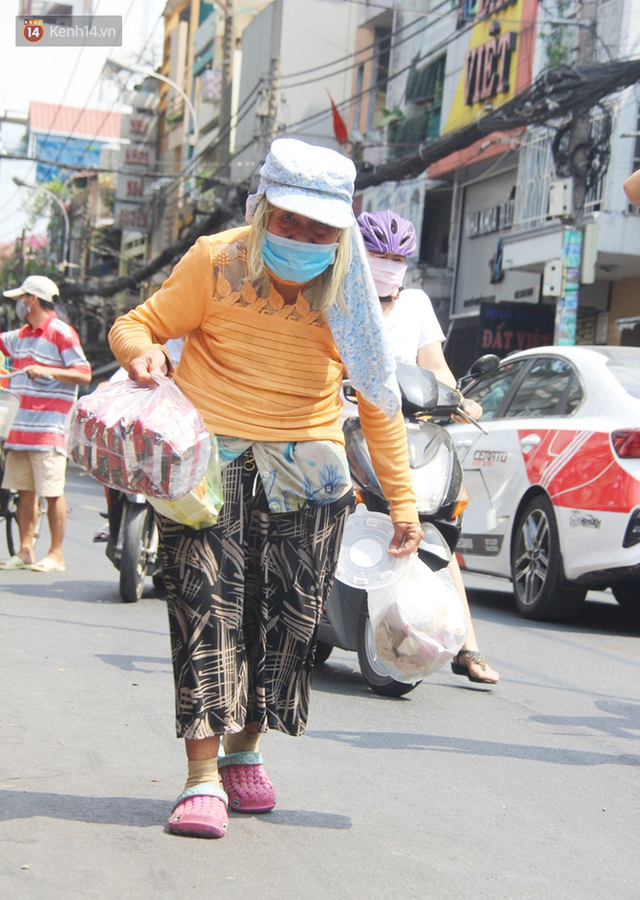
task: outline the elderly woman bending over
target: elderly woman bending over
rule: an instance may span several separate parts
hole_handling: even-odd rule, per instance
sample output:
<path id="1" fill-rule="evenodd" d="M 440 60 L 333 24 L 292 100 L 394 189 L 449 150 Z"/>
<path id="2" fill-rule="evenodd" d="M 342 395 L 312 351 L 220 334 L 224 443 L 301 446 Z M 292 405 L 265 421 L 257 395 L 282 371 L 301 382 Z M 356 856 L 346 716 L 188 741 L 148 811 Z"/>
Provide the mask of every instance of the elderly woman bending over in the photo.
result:
<path id="1" fill-rule="evenodd" d="M 307 721 L 317 626 L 332 583 L 344 524 L 354 502 L 340 424 L 340 389 L 345 369 L 359 393 L 361 418 L 376 471 L 390 503 L 395 532 L 388 552 L 399 556 L 415 552 L 422 534 L 415 505 L 391 351 L 387 346 L 379 304 L 351 206 L 355 172 L 352 162 L 334 151 L 290 139 L 275 140 L 263 166 L 258 191 L 247 200 L 247 225 L 198 240 L 151 299 L 117 320 L 109 334 L 113 352 L 135 381 L 149 382 L 153 373 L 171 374 L 171 364 L 162 346 L 167 340 L 187 334 L 174 378 L 202 415 L 218 446 L 225 499 L 215 526 L 197 529 L 158 515 L 162 559 L 167 591 L 174 674 L 177 736 L 185 739 L 189 776 L 169 818 L 169 830 L 188 835 L 221 837 L 228 827 L 227 806 L 240 812 L 267 812 L 275 805 L 275 792 L 258 751 L 259 737 L 270 729 L 301 736 Z M 225 754 L 218 758 L 221 736 Z"/>

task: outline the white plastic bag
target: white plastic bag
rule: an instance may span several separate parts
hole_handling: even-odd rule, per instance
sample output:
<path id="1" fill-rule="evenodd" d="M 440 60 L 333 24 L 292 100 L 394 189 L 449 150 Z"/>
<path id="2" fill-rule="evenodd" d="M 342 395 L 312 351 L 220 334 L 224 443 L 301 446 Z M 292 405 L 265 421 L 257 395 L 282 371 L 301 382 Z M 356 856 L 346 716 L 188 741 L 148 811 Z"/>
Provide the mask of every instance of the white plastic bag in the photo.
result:
<path id="1" fill-rule="evenodd" d="M 463 646 L 466 636 L 466 621 L 462 602 L 448 571 L 434 572 L 415 554 L 397 559 L 398 577 L 393 583 L 368 590 L 368 605 L 376 659 L 379 665 L 397 681 L 413 684 L 430 675 L 451 660 Z"/>

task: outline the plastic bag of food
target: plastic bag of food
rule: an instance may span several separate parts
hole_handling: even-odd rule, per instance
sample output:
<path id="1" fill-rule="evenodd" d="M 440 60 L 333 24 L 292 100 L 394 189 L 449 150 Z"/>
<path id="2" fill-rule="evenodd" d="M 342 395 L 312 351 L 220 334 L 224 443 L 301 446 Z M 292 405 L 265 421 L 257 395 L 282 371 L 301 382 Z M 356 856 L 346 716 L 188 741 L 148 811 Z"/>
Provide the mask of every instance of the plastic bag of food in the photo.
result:
<path id="1" fill-rule="evenodd" d="M 170 378 L 157 376 L 153 385 L 144 385 L 129 379 L 102 386 L 92 393 L 80 397 L 71 408 L 65 424 L 68 455 L 82 468 L 102 483 L 114 488 L 172 502 L 183 497 L 200 485 L 206 475 L 211 452 L 211 439 L 200 414 Z"/>
<path id="2" fill-rule="evenodd" d="M 216 437 L 211 435 L 211 452 L 206 474 L 200 483 L 186 495 L 176 500 L 168 500 L 149 497 L 149 503 L 163 516 L 173 521 L 197 530 L 209 527 L 216 524 L 219 512 L 223 504 L 223 489 L 217 442 Z"/>
<path id="3" fill-rule="evenodd" d="M 430 675 L 451 660 L 463 646 L 466 635 L 466 621 L 462 602 L 448 570 L 434 572 L 415 554 L 397 559 L 398 577 L 390 584 L 368 590 L 368 605 L 376 660 L 380 666 L 397 681 L 413 684 Z"/>

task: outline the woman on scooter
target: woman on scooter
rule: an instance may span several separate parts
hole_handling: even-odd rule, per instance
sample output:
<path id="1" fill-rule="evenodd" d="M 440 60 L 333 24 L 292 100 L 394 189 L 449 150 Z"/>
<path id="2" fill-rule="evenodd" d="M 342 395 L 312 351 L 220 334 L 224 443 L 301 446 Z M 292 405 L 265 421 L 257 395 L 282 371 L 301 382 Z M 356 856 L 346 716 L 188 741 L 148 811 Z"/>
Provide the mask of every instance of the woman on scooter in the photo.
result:
<path id="1" fill-rule="evenodd" d="M 199 239 L 153 297 L 115 322 L 110 334 L 112 350 L 132 378 L 147 384 L 155 372 L 170 373 L 171 366 L 161 345 L 170 338 L 188 334 L 174 380 L 199 410 L 218 443 L 225 499 L 216 525 L 197 531 L 158 515 L 163 571 L 167 591 L 176 695 L 176 730 L 185 741 L 189 776 L 169 818 L 169 831 L 195 836 L 222 837 L 228 825 L 227 805 L 240 812 L 267 812 L 275 805 L 275 792 L 258 751 L 259 737 L 271 728 L 298 737 L 306 728 L 317 626 L 334 575 L 344 523 L 354 502 L 340 424 L 340 390 L 345 367 L 360 396 L 360 412 L 380 482 L 390 500 L 394 532 L 389 552 L 400 557 L 416 551 L 422 534 L 415 503 L 393 361 L 351 203 L 355 177 L 355 165 L 339 153 L 291 139 L 275 140 L 262 168 L 258 192 L 247 199 L 247 226 Z M 217 760 L 221 736 L 225 755 Z"/>
<path id="2" fill-rule="evenodd" d="M 402 289 L 408 260 L 415 252 L 417 244 L 414 225 L 390 210 L 363 213 L 357 218 L 368 255 L 370 268 L 381 304 L 388 337 L 397 361 L 430 370 L 440 382 L 456 388 L 456 380 L 445 359 L 442 347 L 445 338 L 427 294 L 419 289 Z M 467 634 L 464 646 L 451 664 L 454 673 L 468 677 L 473 682 L 493 684 L 499 680 L 499 674 L 491 668 L 478 648 L 467 597 L 457 559 L 454 555 L 448 568 L 462 600 L 467 620 Z M 471 418 L 479 419 L 483 409 L 473 400 L 463 398 L 462 407 Z"/>

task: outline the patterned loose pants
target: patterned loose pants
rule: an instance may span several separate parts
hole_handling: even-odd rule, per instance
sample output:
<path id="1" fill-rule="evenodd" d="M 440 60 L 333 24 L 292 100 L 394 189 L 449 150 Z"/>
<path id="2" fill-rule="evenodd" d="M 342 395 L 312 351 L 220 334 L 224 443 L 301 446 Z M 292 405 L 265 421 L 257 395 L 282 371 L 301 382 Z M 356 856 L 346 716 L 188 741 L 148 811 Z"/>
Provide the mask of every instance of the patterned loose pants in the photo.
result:
<path id="1" fill-rule="evenodd" d="M 271 514 L 249 450 L 223 470 L 224 503 L 217 526 L 197 532 L 158 515 L 160 543 L 167 594 L 176 698 L 176 729 L 178 737 L 197 739 L 241 730 L 247 722 L 258 722 L 259 732 L 275 729 L 295 736 L 305 732 L 317 627 L 332 583 L 344 526 L 354 500 L 351 492 L 331 504 L 290 513 Z"/>

